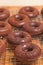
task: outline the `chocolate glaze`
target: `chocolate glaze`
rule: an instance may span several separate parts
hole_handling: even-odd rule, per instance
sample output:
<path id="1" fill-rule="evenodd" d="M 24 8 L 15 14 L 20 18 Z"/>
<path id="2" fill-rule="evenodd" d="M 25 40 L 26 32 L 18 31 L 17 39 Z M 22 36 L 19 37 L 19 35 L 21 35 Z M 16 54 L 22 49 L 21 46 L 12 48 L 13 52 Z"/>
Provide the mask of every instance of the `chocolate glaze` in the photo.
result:
<path id="1" fill-rule="evenodd" d="M 38 22 L 34 21 L 35 22 L 32 21 L 30 22 L 28 22 L 28 23 L 24 25 L 23 29 L 28 32 L 32 35 L 37 35 L 42 33 L 43 31 L 43 23 Z"/>
<path id="2" fill-rule="evenodd" d="M 31 42 L 32 38 L 31 38 L 30 34 L 27 34 L 29 33 L 22 31 L 16 30 L 12 32 L 8 35 L 7 40 L 8 42 L 14 46 L 16 46 L 24 43 Z"/>
<path id="3" fill-rule="evenodd" d="M 30 18 L 27 18 L 29 17 L 23 14 L 17 14 L 12 16 L 11 16 L 8 21 L 9 23 L 15 27 L 23 27 L 23 26 L 25 23 L 30 21 Z"/>
<path id="4" fill-rule="evenodd" d="M 31 62 L 37 60 L 35 59 L 39 59 L 37 58 L 41 55 L 41 51 L 40 47 L 36 46 L 38 45 L 32 44 L 33 45 L 25 44 L 20 44 L 22 45 L 18 45 L 15 49 L 15 55 L 17 60 L 21 62 Z"/>
<path id="5" fill-rule="evenodd" d="M 31 18 L 38 16 L 39 12 L 38 11 L 35 7 L 27 6 L 22 8 L 21 8 L 19 12 L 20 13 L 24 14 Z"/>
<path id="6" fill-rule="evenodd" d="M 6 35 L 10 33 L 8 32 L 10 32 L 12 28 L 10 24 L 6 22 L 1 21 L 0 24 L 0 36 L 6 36 Z"/>
<path id="7" fill-rule="evenodd" d="M 10 16 L 10 12 L 8 10 L 4 8 L 0 8 L 0 19 L 1 21 L 5 20 Z"/>

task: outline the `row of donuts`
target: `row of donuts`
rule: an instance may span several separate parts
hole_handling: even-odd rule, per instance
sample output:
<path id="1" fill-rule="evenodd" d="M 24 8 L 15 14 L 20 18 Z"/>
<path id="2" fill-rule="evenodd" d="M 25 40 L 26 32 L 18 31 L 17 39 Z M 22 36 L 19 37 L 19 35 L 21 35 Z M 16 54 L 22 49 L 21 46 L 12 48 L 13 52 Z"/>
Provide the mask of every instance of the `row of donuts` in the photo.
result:
<path id="1" fill-rule="evenodd" d="M 6 36 L 11 29 L 10 23 L 9 25 L 7 22 L 4 22 L 9 18 L 10 14 L 10 13 L 6 8 L 2 8 L 1 6 L 0 11 L 0 58 L 6 50 L 7 43 L 5 39 L 3 39 L 3 36 Z M 9 29 L 9 27 L 10 27 L 10 28 Z"/>
<path id="2" fill-rule="evenodd" d="M 12 44 L 15 49 L 14 49 L 15 52 L 14 52 L 15 55 L 17 60 L 21 62 L 29 62 L 29 61 L 33 61 L 36 60 L 41 55 L 41 50 L 40 47 L 35 44 L 32 43 L 32 38 L 31 35 L 37 35 L 43 33 L 43 24 L 39 22 L 36 21 L 31 21 L 30 17 L 32 16 L 32 17 L 36 17 L 38 15 L 38 10 L 36 8 L 33 7 L 24 7 L 20 9 L 19 13 L 15 15 L 13 15 L 9 17 L 8 15 L 9 13 L 8 11 L 6 12 L 6 10 L 5 9 L 2 9 L 0 10 L 0 14 L 2 14 L 1 16 L 3 16 L 2 18 L 4 18 L 4 19 L 0 19 L 3 20 L 3 21 L 0 21 L 0 37 L 2 36 L 2 37 L 7 35 L 9 35 L 7 36 L 7 41 L 9 44 Z M 6 18 L 3 17 L 7 17 L 8 18 L 8 22 L 3 22 Z M 12 27 L 17 29 L 17 30 L 12 30 Z M 28 15 L 31 15 L 31 16 L 28 16 Z M 7 12 L 8 14 L 6 15 Z M 4 16 L 5 14 L 6 16 Z M 27 14 L 29 14 L 27 15 Z M 3 14 L 4 13 L 4 14 Z M 8 16 L 8 17 L 7 16 Z M 2 44 L 1 44 L 2 45 Z M 25 59 L 24 59 L 25 58 Z"/>
<path id="3" fill-rule="evenodd" d="M 34 7 L 28 6 L 21 8 L 19 12 L 19 13 L 26 14 L 28 17 L 33 18 L 38 16 L 39 15 L 39 11 Z M 10 15 L 10 12 L 5 8 L 0 8 L 0 21 L 6 20 Z M 43 17 L 43 7 L 40 12 L 40 13 Z"/>

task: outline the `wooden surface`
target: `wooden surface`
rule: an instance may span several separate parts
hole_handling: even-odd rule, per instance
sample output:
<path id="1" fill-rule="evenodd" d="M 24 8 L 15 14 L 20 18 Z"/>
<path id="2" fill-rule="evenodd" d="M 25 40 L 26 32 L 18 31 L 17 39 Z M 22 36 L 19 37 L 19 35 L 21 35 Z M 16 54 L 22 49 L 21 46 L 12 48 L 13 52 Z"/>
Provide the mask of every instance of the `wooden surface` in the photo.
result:
<path id="1" fill-rule="evenodd" d="M 5 58 L 5 65 L 16 65 L 17 62 L 15 62 L 14 50 L 11 49 L 13 48 L 9 47 L 11 46 L 7 44 L 6 52 L 4 53 L 6 53 Z M 36 44 L 42 49 L 42 53 L 40 58 L 37 60 L 35 60 L 37 61 L 31 64 L 32 65 L 43 65 L 43 45 L 39 39 L 40 38 L 34 38 L 32 41 L 32 43 Z M 5 8 L 9 9 L 11 15 L 17 14 L 19 10 L 21 7 L 16 7 L 12 6 L 14 7 L 5 7 Z M 42 7 L 35 7 L 39 10 L 41 10 Z M 2 60 L 2 62 L 3 62 L 3 61 Z M 0 65 L 1 65 L 1 64 L 0 63 Z M 2 63 L 2 65 L 3 65 L 3 64 Z"/>

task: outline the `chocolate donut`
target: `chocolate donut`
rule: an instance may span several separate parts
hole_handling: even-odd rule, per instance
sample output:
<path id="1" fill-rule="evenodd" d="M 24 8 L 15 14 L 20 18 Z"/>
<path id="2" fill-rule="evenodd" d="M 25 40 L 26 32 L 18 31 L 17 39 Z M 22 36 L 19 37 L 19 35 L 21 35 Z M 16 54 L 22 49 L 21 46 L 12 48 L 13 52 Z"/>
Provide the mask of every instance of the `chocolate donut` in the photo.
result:
<path id="1" fill-rule="evenodd" d="M 8 32 L 10 32 L 12 28 L 10 24 L 6 22 L 1 21 L 0 24 L 0 36 L 6 36 L 6 35 L 10 33 Z"/>
<path id="2" fill-rule="evenodd" d="M 0 55 L 1 57 L 4 52 L 5 52 L 6 48 L 6 41 L 1 39 L 0 40 Z"/>
<path id="3" fill-rule="evenodd" d="M 14 53 L 17 60 L 21 62 L 31 62 L 37 60 L 35 59 L 39 59 L 37 58 L 41 55 L 41 51 L 40 47 L 36 46 L 38 45 L 32 44 L 31 46 L 28 44 L 23 44 L 19 45 L 16 47 L 14 52 L 16 53 Z"/>
<path id="4" fill-rule="evenodd" d="M 39 12 L 38 11 L 35 7 L 27 6 L 22 8 L 21 8 L 19 12 L 19 13 L 26 14 L 28 17 L 33 18 L 37 16 L 38 16 Z"/>
<path id="5" fill-rule="evenodd" d="M 0 8 L 0 20 L 2 20 L 2 21 L 7 19 L 10 15 L 10 13 L 7 9 L 3 8 Z"/>
<path id="6" fill-rule="evenodd" d="M 22 44 L 23 43 L 31 42 L 32 38 L 31 38 L 30 34 L 27 34 L 29 33 L 22 31 L 16 30 L 12 32 L 8 35 L 7 40 L 7 41 L 15 47 L 18 45 Z"/>
<path id="7" fill-rule="evenodd" d="M 24 25 L 23 29 L 28 32 L 32 35 L 37 35 L 42 33 L 43 31 L 43 23 L 38 22 L 34 21 L 30 22 Z"/>
<path id="8" fill-rule="evenodd" d="M 30 19 L 28 18 L 29 17 L 23 14 L 17 14 L 12 16 L 11 16 L 8 21 L 10 24 L 16 27 L 22 27 L 25 23 L 30 21 Z"/>

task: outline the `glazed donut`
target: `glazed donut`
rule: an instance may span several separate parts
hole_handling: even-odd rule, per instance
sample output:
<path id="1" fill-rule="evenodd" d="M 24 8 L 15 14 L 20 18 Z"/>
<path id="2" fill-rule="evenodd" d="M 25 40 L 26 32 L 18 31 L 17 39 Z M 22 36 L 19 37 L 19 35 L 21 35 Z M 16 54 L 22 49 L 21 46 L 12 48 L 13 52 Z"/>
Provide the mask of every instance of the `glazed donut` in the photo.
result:
<path id="1" fill-rule="evenodd" d="M 6 44 L 5 40 L 0 39 L 0 55 L 1 57 L 4 52 L 5 52 L 6 48 Z"/>
<path id="2" fill-rule="evenodd" d="M 31 38 L 30 34 L 27 34 L 29 33 L 22 31 L 16 30 L 12 32 L 8 35 L 7 40 L 11 45 L 12 43 L 14 47 L 15 47 L 21 43 L 22 45 L 22 43 L 26 43 L 29 42 L 27 43 L 31 42 L 32 38 Z"/>
<path id="3" fill-rule="evenodd" d="M 0 36 L 6 36 L 6 35 L 10 33 L 8 32 L 10 32 L 12 28 L 10 24 L 6 22 L 1 21 L 0 24 Z"/>
<path id="4" fill-rule="evenodd" d="M 10 24 L 16 27 L 22 27 L 25 23 L 30 21 L 30 20 L 26 15 L 22 14 L 17 14 L 12 16 L 11 16 L 8 21 Z"/>
<path id="5" fill-rule="evenodd" d="M 34 21 L 30 22 L 24 25 L 23 29 L 28 32 L 32 35 L 37 35 L 42 33 L 43 31 L 43 23 L 38 22 Z"/>
<path id="6" fill-rule="evenodd" d="M 23 44 L 19 45 L 16 47 L 14 52 L 16 53 L 14 53 L 17 60 L 24 63 L 25 62 L 31 62 L 37 60 L 35 59 L 39 59 L 37 58 L 41 55 L 41 51 L 40 47 L 36 46 L 38 45 L 32 44 L 31 46 L 28 44 Z"/>
<path id="7" fill-rule="evenodd" d="M 22 8 L 21 8 L 19 12 L 20 13 L 25 14 L 31 18 L 33 18 L 37 16 L 38 16 L 39 12 L 38 11 L 35 7 L 27 6 Z"/>
<path id="8" fill-rule="evenodd" d="M 4 8 L 0 8 L 0 19 L 1 21 L 5 20 L 10 16 L 10 12 L 8 10 Z"/>

